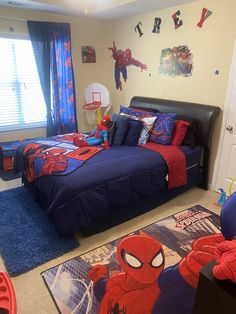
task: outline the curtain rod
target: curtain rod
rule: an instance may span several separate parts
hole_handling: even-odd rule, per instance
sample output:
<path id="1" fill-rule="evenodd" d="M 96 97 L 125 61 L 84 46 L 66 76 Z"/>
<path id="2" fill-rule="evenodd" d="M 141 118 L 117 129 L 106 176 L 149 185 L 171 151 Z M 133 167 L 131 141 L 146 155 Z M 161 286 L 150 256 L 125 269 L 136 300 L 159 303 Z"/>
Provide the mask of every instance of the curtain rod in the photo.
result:
<path id="1" fill-rule="evenodd" d="M 2 16 L 0 14 L 0 19 L 8 20 L 21 22 L 25 22 L 28 20 L 24 19 L 13 18 Z"/>

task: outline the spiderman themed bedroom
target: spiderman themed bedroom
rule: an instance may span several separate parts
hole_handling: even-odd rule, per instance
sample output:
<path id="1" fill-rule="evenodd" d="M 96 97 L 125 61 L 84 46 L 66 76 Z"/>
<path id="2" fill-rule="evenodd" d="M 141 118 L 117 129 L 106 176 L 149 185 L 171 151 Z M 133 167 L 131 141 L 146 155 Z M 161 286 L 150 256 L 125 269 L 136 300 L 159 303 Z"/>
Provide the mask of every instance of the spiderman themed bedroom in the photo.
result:
<path id="1" fill-rule="evenodd" d="M 236 108 L 236 2 L 232 0 L 85 0 L 13 0 L 0 0 L 0 313 L 19 314 L 73 313 L 80 314 L 234 314 L 236 307 Z"/>

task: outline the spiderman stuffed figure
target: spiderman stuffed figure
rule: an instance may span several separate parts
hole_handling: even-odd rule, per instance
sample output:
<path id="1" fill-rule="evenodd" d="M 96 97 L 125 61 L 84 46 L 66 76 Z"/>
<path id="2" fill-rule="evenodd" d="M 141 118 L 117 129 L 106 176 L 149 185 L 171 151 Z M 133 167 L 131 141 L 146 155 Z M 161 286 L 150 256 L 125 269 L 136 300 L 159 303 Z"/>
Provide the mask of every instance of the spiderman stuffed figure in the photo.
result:
<path id="1" fill-rule="evenodd" d="M 103 147 L 107 149 L 109 148 L 108 139 L 108 126 L 110 122 L 110 118 L 108 115 L 104 115 L 102 120 L 100 124 L 98 124 L 92 132 L 86 137 L 82 134 L 75 133 L 73 139 L 73 141 L 75 145 L 80 147 L 87 146 L 92 146 L 100 144 L 102 144 Z"/>

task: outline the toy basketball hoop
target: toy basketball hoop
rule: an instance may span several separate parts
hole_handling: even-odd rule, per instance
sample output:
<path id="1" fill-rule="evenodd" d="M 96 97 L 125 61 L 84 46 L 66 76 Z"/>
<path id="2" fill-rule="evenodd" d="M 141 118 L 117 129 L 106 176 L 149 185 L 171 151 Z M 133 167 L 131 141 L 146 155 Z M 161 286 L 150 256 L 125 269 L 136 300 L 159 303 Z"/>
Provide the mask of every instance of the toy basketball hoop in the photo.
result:
<path id="1" fill-rule="evenodd" d="M 96 123 L 96 111 L 98 111 L 101 105 L 101 102 L 99 101 L 92 101 L 94 102 L 86 103 L 82 106 L 85 111 L 86 116 L 88 124 L 91 125 L 95 125 Z"/>
<path id="2" fill-rule="evenodd" d="M 84 95 L 85 97 L 85 101 L 86 103 L 82 106 L 85 111 L 87 122 L 90 125 L 96 125 L 96 124 L 101 122 L 102 112 L 103 107 L 105 110 L 105 115 L 111 106 L 110 103 L 110 96 L 109 92 L 105 86 L 99 83 L 92 83 L 86 87 Z"/>

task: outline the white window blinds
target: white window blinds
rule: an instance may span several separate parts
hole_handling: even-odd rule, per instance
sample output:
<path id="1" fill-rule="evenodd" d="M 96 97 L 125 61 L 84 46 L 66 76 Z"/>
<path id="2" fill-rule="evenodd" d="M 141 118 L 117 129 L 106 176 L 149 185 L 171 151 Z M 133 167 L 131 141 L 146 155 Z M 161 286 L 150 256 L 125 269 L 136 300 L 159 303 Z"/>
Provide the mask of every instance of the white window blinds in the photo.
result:
<path id="1" fill-rule="evenodd" d="M 0 38 L 0 131 L 15 130 L 46 125 L 46 106 L 42 92 L 35 61 L 31 43 L 30 40 L 22 40 L 16 39 Z"/>

